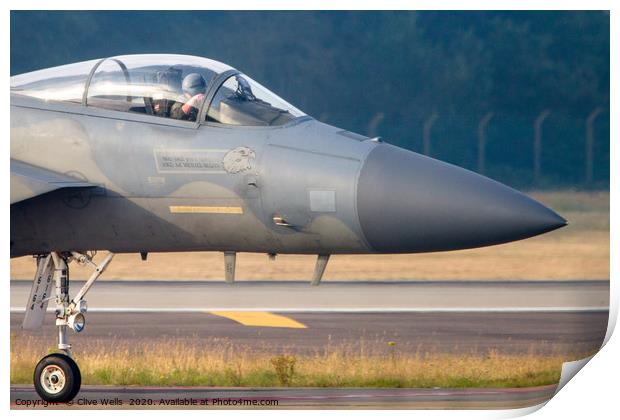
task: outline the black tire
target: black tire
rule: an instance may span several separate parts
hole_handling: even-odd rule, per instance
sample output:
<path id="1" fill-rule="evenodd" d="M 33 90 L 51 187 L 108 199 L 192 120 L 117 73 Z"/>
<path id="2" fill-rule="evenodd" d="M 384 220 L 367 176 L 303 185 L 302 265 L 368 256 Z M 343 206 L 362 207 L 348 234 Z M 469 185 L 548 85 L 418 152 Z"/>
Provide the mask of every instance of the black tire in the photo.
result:
<path id="1" fill-rule="evenodd" d="M 79 392 L 81 385 L 81 374 L 78 366 L 72 358 L 64 354 L 59 353 L 55 353 L 47 356 L 40 360 L 35 369 L 33 377 L 34 386 L 37 393 L 42 399 L 48 402 L 56 402 L 63 403 L 71 401 Z"/>

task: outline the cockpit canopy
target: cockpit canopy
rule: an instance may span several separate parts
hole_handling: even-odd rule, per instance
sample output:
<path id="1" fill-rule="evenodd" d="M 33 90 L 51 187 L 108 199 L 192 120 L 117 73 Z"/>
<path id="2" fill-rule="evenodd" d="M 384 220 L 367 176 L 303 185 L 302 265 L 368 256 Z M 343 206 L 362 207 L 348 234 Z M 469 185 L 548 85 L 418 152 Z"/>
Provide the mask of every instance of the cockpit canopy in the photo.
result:
<path id="1" fill-rule="evenodd" d="M 216 122 L 222 124 L 248 126 L 275 126 L 285 124 L 293 119 L 304 115 L 303 113 L 247 76 L 239 73 L 231 76 L 220 85 L 211 102 L 206 115 L 206 121 Z"/>
<path id="2" fill-rule="evenodd" d="M 128 55 L 77 63 L 40 70 L 11 77 L 11 92 L 48 101 L 72 103 L 115 111 L 144 114 L 157 117 L 215 124 L 255 126 L 275 126 L 282 125 L 305 114 L 253 80 L 224 64 L 213 60 L 194 56 L 153 54 L 149 55 Z"/>

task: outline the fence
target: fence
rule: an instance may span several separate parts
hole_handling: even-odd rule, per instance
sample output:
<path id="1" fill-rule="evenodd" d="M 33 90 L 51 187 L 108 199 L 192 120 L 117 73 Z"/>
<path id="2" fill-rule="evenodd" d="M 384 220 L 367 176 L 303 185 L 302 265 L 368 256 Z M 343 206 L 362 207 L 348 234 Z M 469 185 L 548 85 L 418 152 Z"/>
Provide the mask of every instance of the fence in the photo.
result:
<path id="1" fill-rule="evenodd" d="M 607 188 L 609 183 L 609 114 L 605 107 L 599 106 L 582 115 L 573 115 L 549 108 L 527 116 L 513 115 L 492 110 L 478 115 L 468 114 L 430 112 L 422 118 L 398 115 L 387 115 L 383 112 L 377 112 L 369 118 L 366 126 L 360 130 L 370 136 L 380 135 L 390 143 L 463 166 L 515 186 L 537 188 L 570 187 L 592 189 Z"/>

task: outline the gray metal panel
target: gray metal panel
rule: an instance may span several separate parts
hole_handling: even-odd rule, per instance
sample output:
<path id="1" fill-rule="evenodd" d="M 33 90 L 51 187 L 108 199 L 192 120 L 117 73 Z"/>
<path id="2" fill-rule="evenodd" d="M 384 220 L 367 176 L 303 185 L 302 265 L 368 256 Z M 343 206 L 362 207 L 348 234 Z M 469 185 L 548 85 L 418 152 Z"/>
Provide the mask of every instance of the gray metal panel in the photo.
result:
<path id="1" fill-rule="evenodd" d="M 11 200 L 11 204 L 62 188 L 84 188 L 95 187 L 96 185 L 68 176 L 60 174 L 11 159 L 10 163 L 11 177 L 10 195 Z"/>
<path id="2" fill-rule="evenodd" d="M 45 253 L 56 250 L 106 249 L 118 252 L 137 252 L 141 250 L 166 251 L 177 249 L 197 250 L 199 246 L 192 234 L 162 219 L 149 209 L 145 199 L 130 199 L 111 192 L 104 194 L 85 194 L 76 200 L 67 190 L 61 189 L 11 205 L 11 256 Z"/>
<path id="3" fill-rule="evenodd" d="M 11 106 L 14 108 L 21 108 L 50 111 L 58 113 L 68 114 L 67 118 L 71 115 L 82 115 L 92 117 L 110 119 L 118 121 L 132 121 L 150 124 L 190 129 L 195 129 L 200 125 L 196 122 L 161 117 L 138 113 L 126 112 L 112 110 L 94 107 L 84 106 L 80 104 L 65 102 L 46 101 L 21 95 L 15 93 L 11 93 Z"/>
<path id="4" fill-rule="evenodd" d="M 368 152 L 377 145 L 371 142 L 360 142 L 338 135 L 340 129 L 313 120 L 284 130 L 271 132 L 260 167 L 260 176 L 262 181 L 261 196 L 267 222 L 273 232 L 278 253 L 364 253 L 370 251 L 360 228 L 356 207 L 357 177 Z M 329 205 L 323 211 L 312 212 L 311 191 L 334 191 L 334 212 Z M 276 226 L 271 219 L 275 215 L 280 215 L 295 226 L 291 227 Z"/>

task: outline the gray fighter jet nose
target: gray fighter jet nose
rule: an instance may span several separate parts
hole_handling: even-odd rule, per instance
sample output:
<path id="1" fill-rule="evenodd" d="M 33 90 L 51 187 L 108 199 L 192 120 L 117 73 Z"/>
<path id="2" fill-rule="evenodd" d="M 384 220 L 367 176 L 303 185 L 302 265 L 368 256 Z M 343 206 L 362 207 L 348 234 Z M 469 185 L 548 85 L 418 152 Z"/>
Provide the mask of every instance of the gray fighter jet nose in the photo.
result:
<path id="1" fill-rule="evenodd" d="M 359 217 L 362 229 L 369 244 L 375 251 L 388 253 L 425 252 L 471 248 L 503 243 L 529 237 L 553 230 L 566 225 L 566 220 L 547 207 L 509 187 L 473 172 L 393 146 L 382 144 L 371 151 L 363 167 L 359 178 L 357 200 Z"/>

